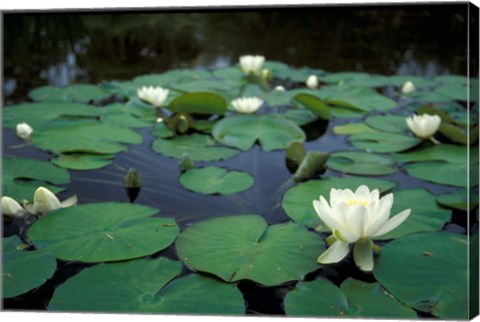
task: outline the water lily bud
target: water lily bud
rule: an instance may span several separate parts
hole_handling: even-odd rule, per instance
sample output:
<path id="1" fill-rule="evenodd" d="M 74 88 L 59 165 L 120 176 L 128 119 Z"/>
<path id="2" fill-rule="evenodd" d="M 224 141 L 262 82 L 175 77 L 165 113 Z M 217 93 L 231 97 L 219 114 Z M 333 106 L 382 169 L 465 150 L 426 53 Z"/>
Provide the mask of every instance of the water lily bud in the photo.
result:
<path id="1" fill-rule="evenodd" d="M 247 75 L 252 74 L 259 74 L 262 67 L 265 61 L 265 57 L 263 56 L 255 55 L 257 56 L 249 55 L 244 55 L 246 56 L 241 56 L 239 60 L 240 67 L 243 73 Z"/>
<path id="2" fill-rule="evenodd" d="M 316 89 L 318 86 L 318 80 L 317 76 L 313 75 L 311 75 L 307 78 L 306 85 L 307 87 L 311 89 Z"/>
<path id="3" fill-rule="evenodd" d="M 261 75 L 265 80 L 270 81 L 272 79 L 272 75 L 271 71 L 267 69 L 263 69 L 261 73 Z"/>
<path id="4" fill-rule="evenodd" d="M 127 173 L 127 174 L 124 178 L 124 184 L 125 188 L 140 188 L 142 184 L 141 183 L 141 179 L 138 173 L 135 169 L 131 168 L 130 168 Z"/>
<path id="5" fill-rule="evenodd" d="M 26 123 L 20 123 L 16 125 L 16 133 L 18 137 L 24 140 L 29 140 L 30 137 L 32 132 L 33 132 L 33 128 L 29 125 Z"/>
<path id="6" fill-rule="evenodd" d="M 160 117 L 156 119 L 156 123 L 161 123 L 165 120 L 164 119 Z"/>
<path id="7" fill-rule="evenodd" d="M 163 105 L 163 104 L 166 100 L 169 93 L 169 90 L 161 87 L 155 87 L 151 86 L 151 87 L 144 86 L 137 90 L 137 94 L 139 98 L 157 107 L 159 107 Z"/>
<path id="8" fill-rule="evenodd" d="M 285 91 L 285 90 L 284 86 L 280 85 L 279 85 L 275 87 L 275 90 L 278 91 Z"/>
<path id="9" fill-rule="evenodd" d="M 194 164 L 188 153 L 183 153 L 182 158 L 179 163 L 181 172 L 182 171 L 186 171 L 194 168 Z"/>
<path id="10" fill-rule="evenodd" d="M 13 217 L 17 216 L 21 213 L 23 209 L 21 205 L 16 201 L 14 199 L 7 196 L 3 196 L 0 200 L 1 208 L 1 212 L 5 215 L 11 216 Z"/>
<path id="11" fill-rule="evenodd" d="M 387 234 L 401 224 L 409 217 L 411 209 L 404 210 L 391 218 L 390 214 L 394 199 L 393 193 L 388 194 L 381 198 L 378 189 L 370 191 L 368 186 L 362 185 L 354 192 L 349 189 L 331 189 L 329 202 L 322 196 L 317 200 L 313 200 L 313 207 L 322 221 L 333 233 L 335 240 L 326 251 L 321 254 L 317 261 L 321 264 L 326 264 L 339 262 L 349 254 L 349 244 L 354 242 L 353 255 L 355 263 L 362 271 L 372 271 L 374 263 L 373 259 L 374 245 L 372 239 Z"/>
<path id="12" fill-rule="evenodd" d="M 410 81 L 406 81 L 403 85 L 401 90 L 404 95 L 407 95 L 415 91 L 416 89 L 414 83 Z"/>
<path id="13" fill-rule="evenodd" d="M 176 125 L 176 132 L 183 134 L 187 132 L 189 127 L 189 123 L 187 119 L 184 115 L 181 115 L 178 120 L 177 124 Z"/>
<path id="14" fill-rule="evenodd" d="M 238 98 L 232 101 L 231 102 L 232 105 L 237 112 L 250 114 L 255 112 L 262 106 L 263 102 L 264 101 L 256 97 L 244 97 L 242 98 Z"/>
<path id="15" fill-rule="evenodd" d="M 62 207 L 61 203 L 57 197 L 48 189 L 43 187 L 39 187 L 34 194 L 34 211 L 38 214 L 46 214 L 54 210 L 58 209 Z"/>
<path id="16" fill-rule="evenodd" d="M 440 126 L 441 122 L 441 118 L 437 115 L 422 114 L 424 115 L 414 115 L 406 119 L 406 123 L 410 130 L 418 137 L 424 139 L 429 139 L 436 133 Z"/>

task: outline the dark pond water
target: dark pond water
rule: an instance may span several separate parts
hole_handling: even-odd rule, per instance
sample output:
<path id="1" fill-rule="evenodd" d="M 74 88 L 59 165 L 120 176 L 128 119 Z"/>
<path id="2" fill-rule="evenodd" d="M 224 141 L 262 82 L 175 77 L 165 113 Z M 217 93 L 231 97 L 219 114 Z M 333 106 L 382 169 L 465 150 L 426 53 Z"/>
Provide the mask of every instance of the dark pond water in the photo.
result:
<path id="1" fill-rule="evenodd" d="M 295 66 L 308 66 L 329 71 L 364 71 L 389 75 L 419 75 L 429 77 L 442 74 L 467 74 L 467 5 L 412 6 L 280 8 L 230 11 L 214 10 L 206 12 L 171 11 L 167 12 L 89 12 L 36 14 L 12 13 L 4 15 L 4 105 L 26 101 L 27 93 L 33 88 L 47 84 L 62 86 L 79 82 L 98 83 L 105 80 L 127 80 L 139 75 L 160 72 L 174 68 L 216 68 L 235 64 L 239 56 L 246 53 L 255 53 Z M 224 215 L 249 213 L 262 214 L 271 224 L 289 220 L 280 204 L 284 193 L 292 185 L 291 174 L 285 166 L 285 151 L 263 152 L 258 146 L 229 160 L 196 164 L 213 164 L 231 169 L 242 169 L 255 177 L 255 185 L 247 191 L 227 196 L 205 196 L 182 189 L 178 180 L 180 173 L 177 160 L 160 156 L 151 150 L 152 135 L 145 128 L 143 145 L 131 145 L 128 152 L 116 155 L 114 163 L 103 169 L 91 171 L 70 171 L 72 178 L 67 190 L 58 195 L 61 200 L 75 193 L 79 195 L 79 203 L 102 201 L 129 201 L 123 185 L 123 178 L 129 168 L 137 168 L 142 178 L 143 186 L 136 202 L 161 209 L 160 216 L 174 217 L 181 227 L 210 218 Z M 87 266 L 61 262 L 55 276 L 40 288 L 19 297 L 3 301 L 6 309 L 44 309 L 55 287 Z M 247 301 L 247 314 L 284 314 L 280 299 L 294 284 L 266 289 L 248 281 L 238 283 Z M 11 130 L 2 129 L 3 154 L 48 160 L 51 155 L 23 144 Z M 346 136 L 333 136 L 331 128 L 343 120 L 331 122 L 323 135 L 304 144 L 307 150 L 337 151 L 350 148 Z M 381 178 L 396 180 L 400 189 L 423 187 L 439 195 L 456 189 L 426 182 L 399 173 Z M 348 272 L 358 272 L 348 260 L 334 270 L 323 268 L 307 277 L 312 279 L 320 274 L 337 283 L 341 283 Z M 464 234 L 466 227 L 465 214 L 454 214 L 447 228 Z M 23 223 L 16 222 L 4 226 L 4 237 L 18 232 Z M 165 256 L 176 259 L 175 250 L 171 247 L 154 256 Z M 371 275 L 356 273 L 359 280 L 373 281 Z M 323 176 L 339 174 L 328 170 Z"/>

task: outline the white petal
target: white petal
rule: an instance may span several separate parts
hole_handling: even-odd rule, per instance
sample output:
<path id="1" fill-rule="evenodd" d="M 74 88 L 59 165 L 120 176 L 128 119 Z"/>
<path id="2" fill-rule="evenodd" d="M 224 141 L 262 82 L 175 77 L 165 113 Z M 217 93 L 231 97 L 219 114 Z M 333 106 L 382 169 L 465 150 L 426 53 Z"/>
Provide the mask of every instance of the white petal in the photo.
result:
<path id="1" fill-rule="evenodd" d="M 382 236 L 382 235 L 386 234 L 397 227 L 401 224 L 407 219 L 411 212 L 411 209 L 407 209 L 389 219 L 382 228 L 371 236 L 372 237 Z"/>
<path id="2" fill-rule="evenodd" d="M 72 206 L 76 204 L 77 204 L 78 200 L 77 195 L 74 195 L 70 197 L 61 202 L 61 207 L 65 208 L 68 207 Z"/>
<path id="3" fill-rule="evenodd" d="M 357 199 L 359 199 L 364 200 L 369 199 L 370 195 L 370 191 L 367 186 L 363 185 L 360 185 L 355 192 L 355 195 Z"/>
<path id="4" fill-rule="evenodd" d="M 336 263 L 340 261 L 346 257 L 349 251 L 349 244 L 340 241 L 336 241 L 335 243 L 331 245 L 328 249 L 319 256 L 317 260 L 320 264 L 325 264 Z"/>
<path id="5" fill-rule="evenodd" d="M 344 229 L 341 225 L 336 219 L 332 217 L 330 208 L 327 203 L 327 207 L 325 206 L 326 200 L 322 197 L 320 197 L 324 199 L 320 201 L 316 200 L 313 201 L 313 205 L 315 210 L 320 218 L 324 223 L 326 225 L 333 231 L 337 229 Z"/>
<path id="6" fill-rule="evenodd" d="M 368 239 L 364 239 L 355 243 L 353 251 L 353 255 L 355 263 L 362 271 L 372 271 L 374 266 L 373 259 L 373 250 L 372 248 L 373 244 L 372 240 Z"/>
<path id="7" fill-rule="evenodd" d="M 367 208 L 361 205 L 355 205 L 353 209 L 348 216 L 347 220 L 350 231 L 354 236 L 354 240 L 349 240 L 349 242 L 354 242 L 363 236 L 366 224 L 367 224 L 368 218 Z"/>

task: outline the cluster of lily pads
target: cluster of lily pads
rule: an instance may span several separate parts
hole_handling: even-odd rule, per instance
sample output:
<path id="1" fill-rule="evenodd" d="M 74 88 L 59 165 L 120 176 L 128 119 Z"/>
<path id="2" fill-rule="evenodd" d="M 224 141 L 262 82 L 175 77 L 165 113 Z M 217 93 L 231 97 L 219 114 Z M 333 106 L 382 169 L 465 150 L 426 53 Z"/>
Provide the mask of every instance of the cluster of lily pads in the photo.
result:
<path id="1" fill-rule="evenodd" d="M 468 87 L 479 81 L 460 76 L 441 76 L 434 78 L 371 75 L 366 73 L 332 73 L 310 68 L 293 68 L 279 62 L 265 61 L 264 56 L 242 56 L 237 66 L 212 70 L 178 70 L 136 77 L 131 81 L 111 81 L 97 85 L 78 84 L 63 88 L 44 86 L 29 92 L 30 102 L 4 108 L 2 123 L 27 144 L 52 154 L 49 162 L 10 156 L 4 157 L 2 212 L 10 221 L 32 216 L 33 225 L 27 225 L 25 235 L 4 237 L 3 298 L 14 298 L 43 285 L 56 271 L 58 261 L 92 264 L 57 287 L 46 309 L 53 311 L 187 313 L 192 314 L 245 314 L 245 302 L 236 282 L 249 280 L 266 287 L 288 286 L 288 292 L 282 299 L 285 313 L 290 316 L 334 316 L 416 318 L 421 311 L 440 318 L 463 319 L 469 317 L 469 268 L 466 255 L 478 256 L 478 235 L 441 231 L 458 210 L 466 216 L 479 206 L 474 192 L 478 189 L 478 124 L 470 121 L 478 114 L 478 93 L 467 97 Z M 236 194 L 251 189 L 259 179 L 245 171 L 216 166 L 214 162 L 231 159 L 259 145 L 264 153 L 282 152 L 292 176 L 280 201 L 288 221 L 270 225 L 261 214 L 231 214 L 197 222 L 182 230 L 174 218 L 158 215 L 159 210 L 145 205 L 110 202 L 77 204 L 76 197 L 60 202 L 56 196 L 70 180 L 69 170 L 94 170 L 110 166 L 117 156 L 145 139 L 135 129 L 148 128 L 154 139 L 150 147 L 162 158 L 178 159 L 179 183 L 190 192 L 212 196 Z M 322 136 L 310 139 L 305 128 L 328 127 L 334 135 L 345 139 L 354 148 L 346 150 L 313 150 L 311 142 L 322 141 Z M 426 183 L 458 188 L 454 191 L 436 196 L 425 188 L 401 189 L 392 179 L 400 172 Z M 337 284 L 317 273 L 349 264 L 361 276 L 373 278 L 375 282 L 349 277 Z M 141 188 L 141 174 L 131 169 L 125 179 L 125 188 Z M 177 259 L 173 260 L 160 255 L 173 244 Z M 467 232 L 478 223 L 478 217 L 470 215 Z"/>

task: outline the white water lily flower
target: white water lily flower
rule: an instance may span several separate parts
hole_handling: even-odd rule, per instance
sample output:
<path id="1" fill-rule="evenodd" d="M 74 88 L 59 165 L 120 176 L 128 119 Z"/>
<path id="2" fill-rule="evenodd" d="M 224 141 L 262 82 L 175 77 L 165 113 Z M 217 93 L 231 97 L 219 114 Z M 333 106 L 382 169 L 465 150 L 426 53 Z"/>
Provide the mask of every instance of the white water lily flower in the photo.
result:
<path id="1" fill-rule="evenodd" d="M 265 61 L 265 57 L 264 56 L 256 55 L 244 55 L 246 56 L 241 56 L 239 60 L 240 67 L 243 73 L 247 75 L 250 74 L 259 74 L 262 67 Z"/>
<path id="2" fill-rule="evenodd" d="M 41 215 L 46 214 L 54 210 L 75 205 L 77 202 L 77 196 L 75 195 L 67 199 L 62 202 L 48 189 L 43 187 L 40 187 L 34 192 L 33 210 L 35 213 Z"/>
<path id="3" fill-rule="evenodd" d="M 7 196 L 3 196 L 0 200 L 1 210 L 1 212 L 5 215 L 12 217 L 16 217 L 21 216 L 23 211 L 23 207 L 16 201 L 12 198 Z"/>
<path id="4" fill-rule="evenodd" d="M 32 132 L 33 132 L 33 128 L 28 124 L 24 122 L 25 123 L 20 123 L 16 125 L 16 133 L 18 137 L 24 140 L 28 140 L 29 139 Z"/>
<path id="5" fill-rule="evenodd" d="M 285 90 L 284 86 L 280 85 L 276 86 L 274 89 L 277 91 L 285 91 Z"/>
<path id="6" fill-rule="evenodd" d="M 259 109 L 263 103 L 263 100 L 260 99 L 256 97 L 245 97 L 241 98 L 238 98 L 232 101 L 231 102 L 232 106 L 234 107 L 237 112 L 244 113 L 253 113 Z"/>
<path id="7" fill-rule="evenodd" d="M 150 87 L 145 86 L 138 89 L 137 92 L 138 97 L 143 100 L 148 102 L 153 105 L 157 107 L 160 107 L 165 101 L 166 100 L 169 93 L 169 90 L 161 87 L 154 87 L 152 86 Z"/>
<path id="8" fill-rule="evenodd" d="M 414 115 L 410 117 L 406 118 L 406 123 L 410 130 L 418 137 L 424 139 L 430 139 L 436 133 L 440 126 L 441 122 L 441 118 L 437 115 L 422 114 L 424 115 Z"/>
<path id="9" fill-rule="evenodd" d="M 406 81 L 403 85 L 401 90 L 404 95 L 407 95 L 415 91 L 416 89 L 414 83 L 410 81 Z"/>
<path id="10" fill-rule="evenodd" d="M 359 268 L 364 271 L 371 271 L 373 268 L 373 246 L 372 238 L 384 235 L 394 229 L 406 220 L 410 214 L 411 210 L 407 209 L 390 218 L 390 213 L 394 198 L 392 193 L 388 194 L 380 199 L 378 189 L 370 191 L 367 186 L 362 185 L 354 192 L 349 189 L 331 189 L 330 194 L 330 204 L 322 195 L 319 200 L 314 200 L 313 203 L 314 208 L 322 221 L 331 229 L 335 242 L 323 253 L 318 257 L 318 262 L 322 264 L 337 263 L 346 257 L 349 251 L 349 244 L 354 243 L 353 253 L 354 261 Z"/>
<path id="11" fill-rule="evenodd" d="M 311 89 L 316 89 L 318 86 L 318 80 L 317 76 L 313 75 L 311 75 L 307 78 L 306 85 L 307 87 Z"/>

